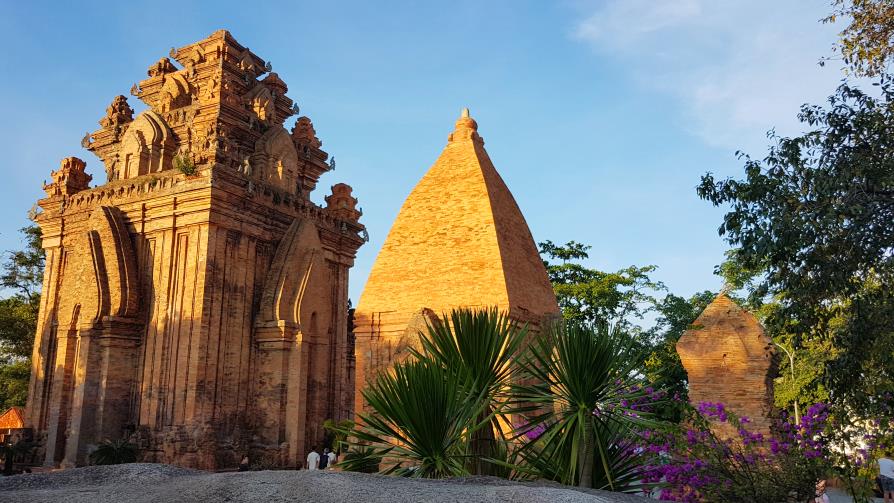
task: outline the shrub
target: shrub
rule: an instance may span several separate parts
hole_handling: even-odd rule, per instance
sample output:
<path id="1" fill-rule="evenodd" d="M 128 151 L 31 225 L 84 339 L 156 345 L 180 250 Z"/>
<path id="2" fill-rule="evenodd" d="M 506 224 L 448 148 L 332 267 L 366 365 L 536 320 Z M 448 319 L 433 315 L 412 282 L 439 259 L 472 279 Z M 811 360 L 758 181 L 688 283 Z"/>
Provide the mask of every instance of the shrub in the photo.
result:
<path id="1" fill-rule="evenodd" d="M 173 166 L 177 169 L 182 173 L 187 176 L 194 176 L 197 172 L 197 167 L 189 156 L 188 154 L 181 153 L 174 156 L 173 161 Z"/>
<path id="2" fill-rule="evenodd" d="M 111 465 L 137 462 L 137 446 L 124 439 L 118 439 L 116 440 L 106 440 L 100 443 L 94 451 L 90 455 L 90 461 L 95 465 Z"/>
<path id="3" fill-rule="evenodd" d="M 825 405 L 814 406 L 805 415 L 799 426 L 785 420 L 781 421 L 773 435 L 750 431 L 748 418 L 736 416 L 720 403 L 701 403 L 696 410 L 690 410 L 688 417 L 681 426 L 672 430 L 647 432 L 642 434 L 647 446 L 646 450 L 654 455 L 652 464 L 644 466 L 644 478 L 646 482 L 664 485 L 661 495 L 665 500 L 693 502 L 732 501 L 747 503 L 780 502 L 803 502 L 814 496 L 816 483 L 828 474 L 826 436 L 829 414 Z M 711 421 L 730 424 L 736 432 L 735 438 L 720 438 L 710 427 Z"/>
<path id="4" fill-rule="evenodd" d="M 513 411 L 525 417 L 525 426 L 516 432 L 516 438 L 538 430 L 537 440 L 527 444 L 519 453 L 527 466 L 521 468 L 564 484 L 620 490 L 634 490 L 638 484 L 632 436 L 636 429 L 652 423 L 644 419 L 651 414 L 640 405 L 642 400 L 660 400 L 653 390 L 633 385 L 629 338 L 606 324 L 590 325 L 567 321 L 549 328 L 529 349 L 529 354 L 522 362 L 522 384 L 513 388 Z"/>
<path id="5" fill-rule="evenodd" d="M 358 445 L 350 448 L 346 451 L 342 460 L 338 461 L 338 466 L 345 471 L 349 471 L 363 473 L 375 473 L 379 472 L 382 456 L 378 454 L 376 450 L 369 446 Z"/>

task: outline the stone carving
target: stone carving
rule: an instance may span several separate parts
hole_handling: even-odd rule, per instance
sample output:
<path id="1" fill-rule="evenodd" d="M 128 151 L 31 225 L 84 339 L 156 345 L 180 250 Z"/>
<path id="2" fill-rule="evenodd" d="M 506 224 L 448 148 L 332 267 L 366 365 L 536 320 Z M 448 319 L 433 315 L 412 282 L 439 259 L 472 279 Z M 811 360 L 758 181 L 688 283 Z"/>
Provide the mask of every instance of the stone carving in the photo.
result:
<path id="1" fill-rule="evenodd" d="M 327 210 L 340 218 L 347 220 L 358 220 L 363 213 L 356 207 L 358 200 L 352 196 L 352 187 L 342 182 L 331 187 L 332 194 L 325 197 L 327 205 Z"/>
<path id="2" fill-rule="evenodd" d="M 93 177 L 85 172 L 86 163 L 82 160 L 76 157 L 69 157 L 62 160 L 60 169 L 51 173 L 52 183 L 45 185 L 44 189 L 49 197 L 68 196 L 89 188 L 89 184 Z"/>
<path id="3" fill-rule="evenodd" d="M 415 187 L 401 209 L 375 262 L 355 312 L 356 362 L 356 385 L 359 390 L 367 380 L 393 363 L 395 346 L 404 338 L 415 313 L 424 307 L 439 314 L 456 307 L 498 307 L 520 322 L 528 322 L 535 328 L 546 319 L 560 315 L 557 301 L 527 224 L 511 194 L 490 160 L 477 133 L 477 123 L 464 111 L 439 158 Z M 355 412 L 364 407 L 361 393 L 355 392 Z"/>
<path id="4" fill-rule="evenodd" d="M 150 67 L 147 71 L 148 77 L 155 77 L 178 71 L 168 57 L 164 57 Z"/>
<path id="5" fill-rule="evenodd" d="M 190 85 L 183 76 L 177 74 L 165 79 L 165 80 L 158 98 L 157 107 L 162 114 L 171 110 L 187 106 L 191 103 L 191 98 Z"/>
<path id="6" fill-rule="evenodd" d="M 269 88 L 262 84 L 258 84 L 255 88 L 250 91 L 246 97 L 246 102 L 252 114 L 252 118 L 258 122 L 264 124 L 275 122 L 275 112 L 274 97 Z"/>
<path id="7" fill-rule="evenodd" d="M 319 148 L 322 147 L 322 142 L 317 138 L 316 133 L 311 120 L 306 115 L 298 118 L 292 130 L 292 136 L 295 142 L 315 148 Z"/>
<path id="8" fill-rule="evenodd" d="M 255 170 L 255 176 L 282 190 L 292 193 L 296 190 L 296 183 L 298 167 L 298 155 L 294 145 L 287 131 L 282 126 L 276 126 L 267 131 L 258 141 L 255 148 L 255 154 L 252 160 L 251 164 Z"/>
<path id="9" fill-rule="evenodd" d="M 133 115 L 134 111 L 129 105 L 126 97 L 122 95 L 118 95 L 114 99 L 106 111 L 106 116 L 98 122 L 104 128 L 111 129 L 118 126 L 129 123 L 133 120 Z"/>
<path id="10" fill-rule="evenodd" d="M 279 94 L 285 94 L 288 90 L 286 83 L 275 73 L 270 73 L 261 81 L 266 87 L 277 92 Z"/>
<path id="11" fill-rule="evenodd" d="M 48 466 L 85 465 L 88 451 L 101 439 L 129 437 L 140 446 L 142 460 L 209 469 L 234 467 L 246 451 L 294 468 L 323 437 L 322 421 L 352 417 L 354 378 L 347 315 L 347 277 L 365 230 L 353 213 L 350 199 L 328 211 L 309 200 L 329 156 L 317 147 L 297 144 L 282 124 L 293 103 L 281 78 L 273 74 L 258 82 L 264 63 L 223 29 L 198 42 L 172 51 L 170 56 L 185 67 L 179 70 L 163 57 L 131 91 L 149 108 L 136 116 L 122 95 L 112 101 L 97 131 L 86 134 L 83 144 L 104 162 L 108 183 L 91 189 L 83 160 L 67 157 L 53 176 L 34 216 L 42 231 L 46 260 L 46 295 L 39 318 L 25 421 L 41 440 L 40 452 Z"/>
<path id="12" fill-rule="evenodd" d="M 706 308 L 677 342 L 676 349 L 687 372 L 689 381 L 689 401 L 696 405 L 702 402 L 723 403 L 735 413 L 749 418 L 754 429 L 765 433 L 769 433 L 774 413 L 773 402 L 773 379 L 776 373 L 776 363 L 772 343 L 755 317 L 740 307 L 725 294 L 721 293 Z M 720 435 L 732 438 L 736 434 L 727 423 L 715 425 L 715 429 Z"/>
<path id="13" fill-rule="evenodd" d="M 263 69 L 259 64 L 255 57 L 247 47 L 241 54 L 238 61 L 238 67 L 244 72 L 251 77 L 255 77 L 263 73 Z"/>

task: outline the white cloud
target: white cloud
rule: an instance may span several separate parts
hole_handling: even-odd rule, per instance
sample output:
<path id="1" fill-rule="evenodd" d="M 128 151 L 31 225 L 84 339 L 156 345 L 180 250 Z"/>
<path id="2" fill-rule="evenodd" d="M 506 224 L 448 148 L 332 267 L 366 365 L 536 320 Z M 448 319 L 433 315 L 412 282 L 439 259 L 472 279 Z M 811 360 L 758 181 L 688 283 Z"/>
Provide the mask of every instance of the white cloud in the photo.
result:
<path id="1" fill-rule="evenodd" d="M 782 134 L 797 134 L 801 129 L 795 116 L 804 102 L 820 103 L 835 90 L 843 75 L 835 64 L 819 67 L 820 57 L 828 56 L 840 25 L 825 25 L 819 22 L 829 9 L 825 2 L 792 2 L 704 0 L 608 0 L 586 13 L 573 31 L 576 38 L 592 45 L 596 51 L 616 57 L 625 64 L 639 83 L 667 94 L 680 102 L 686 116 L 682 120 L 686 128 L 709 144 L 726 148 L 761 148 L 766 145 L 765 132 L 773 127 Z"/>

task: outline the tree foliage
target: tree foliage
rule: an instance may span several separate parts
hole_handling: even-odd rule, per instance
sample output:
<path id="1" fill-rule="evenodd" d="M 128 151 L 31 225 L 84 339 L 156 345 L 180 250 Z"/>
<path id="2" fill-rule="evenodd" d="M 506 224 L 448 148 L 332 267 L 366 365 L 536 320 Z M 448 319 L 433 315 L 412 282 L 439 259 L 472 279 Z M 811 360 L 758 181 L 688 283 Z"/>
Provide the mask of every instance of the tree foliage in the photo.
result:
<path id="1" fill-rule="evenodd" d="M 0 284 L 13 294 L 0 300 L 0 412 L 12 406 L 24 406 L 27 400 L 27 391 L 30 374 L 30 359 L 33 347 L 40 301 L 40 290 L 43 276 L 44 262 L 44 253 L 41 246 L 41 234 L 38 226 L 31 226 L 20 229 L 24 239 L 24 249 L 16 251 L 10 251 L 2 265 Z"/>
<path id="2" fill-rule="evenodd" d="M 847 19 L 851 22 L 839 33 L 839 43 L 835 50 L 840 53 L 849 70 L 856 75 L 873 77 L 878 76 L 886 71 L 894 54 L 894 4 L 889 0 L 832 0 L 833 12 L 823 22 L 835 22 L 840 19 Z"/>
<path id="3" fill-rule="evenodd" d="M 24 249 L 8 252 L 7 258 L 2 267 L 2 275 L 0 275 L 0 282 L 4 287 L 12 289 L 25 298 L 29 304 L 37 306 L 39 302 L 39 296 L 43 278 L 45 255 L 41 245 L 41 229 L 34 224 L 20 229 L 25 243 Z"/>
<path id="4" fill-rule="evenodd" d="M 652 265 L 642 267 L 631 266 L 612 273 L 586 267 L 581 261 L 587 259 L 590 246 L 571 241 L 562 246 L 547 240 L 539 244 L 540 251 L 564 318 L 585 323 L 613 323 L 629 328 L 653 309 L 657 301 L 655 295 L 666 289 L 662 282 L 651 279 L 649 275 L 658 268 Z"/>
<path id="5" fill-rule="evenodd" d="M 803 106 L 798 118 L 811 129 L 795 139 L 772 136 L 775 143 L 762 161 L 743 155 L 746 178 L 717 180 L 709 173 L 703 176 L 697 193 L 711 203 L 730 207 L 718 232 L 736 249 L 736 258 L 743 270 L 764 272 L 757 282 L 753 297 L 771 296 L 779 305 L 766 318 L 767 324 L 779 333 L 789 334 L 796 348 L 811 340 L 831 340 L 840 352 L 828 365 L 827 377 L 834 399 L 851 399 L 865 406 L 877 404 L 876 398 L 891 390 L 894 374 L 894 297 L 894 163 L 894 101 L 894 91 L 887 77 L 880 82 L 880 97 L 873 97 L 846 83 L 840 86 L 826 106 Z"/>

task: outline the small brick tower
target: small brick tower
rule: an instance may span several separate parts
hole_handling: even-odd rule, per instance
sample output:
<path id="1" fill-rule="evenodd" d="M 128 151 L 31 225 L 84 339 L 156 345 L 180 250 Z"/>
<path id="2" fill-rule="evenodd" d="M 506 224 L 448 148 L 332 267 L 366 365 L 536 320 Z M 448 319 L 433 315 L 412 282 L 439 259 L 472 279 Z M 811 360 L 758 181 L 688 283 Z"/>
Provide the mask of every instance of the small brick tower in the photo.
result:
<path id="1" fill-rule="evenodd" d="M 770 431 L 773 414 L 773 381 L 776 371 L 774 352 L 771 339 L 766 336 L 758 320 L 750 313 L 740 307 L 725 294 L 721 292 L 705 309 L 677 342 L 676 349 L 688 374 L 690 403 L 696 405 L 702 402 L 722 403 L 735 414 L 748 417 L 754 430 L 766 433 Z M 736 432 L 719 425 L 716 430 L 722 435 L 730 435 Z"/>

